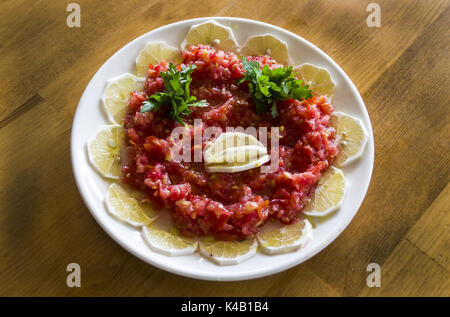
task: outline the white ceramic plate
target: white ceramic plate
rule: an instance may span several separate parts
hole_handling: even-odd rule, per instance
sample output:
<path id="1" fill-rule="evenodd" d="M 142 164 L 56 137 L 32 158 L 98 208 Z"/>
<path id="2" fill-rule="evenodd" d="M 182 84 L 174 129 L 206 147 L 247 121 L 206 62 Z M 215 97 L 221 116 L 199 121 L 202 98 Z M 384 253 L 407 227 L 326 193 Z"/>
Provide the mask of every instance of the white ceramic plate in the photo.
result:
<path id="1" fill-rule="evenodd" d="M 270 275 L 290 268 L 303 262 L 312 257 L 332 242 L 348 225 L 360 207 L 368 188 L 372 172 L 374 157 L 374 142 L 370 120 L 363 101 L 354 85 L 342 69 L 328 56 L 314 45 L 297 35 L 275 26 L 260 22 L 246 19 L 218 17 L 219 18 L 201 18 L 183 21 L 168 25 L 149 32 L 132 41 L 117 52 L 97 71 L 86 88 L 78 105 L 73 123 L 71 139 L 71 155 L 75 179 L 80 192 L 85 202 L 95 219 L 114 240 L 130 252 L 144 261 L 166 271 L 190 277 L 209 280 L 245 280 Z M 214 20 L 232 28 L 240 46 L 252 35 L 271 33 L 283 40 L 288 44 L 293 65 L 309 62 L 327 68 L 336 83 L 333 103 L 338 111 L 342 111 L 360 118 L 369 134 L 369 138 L 363 157 L 358 161 L 343 169 L 348 183 L 348 191 L 341 209 L 325 222 L 318 224 L 314 231 L 314 237 L 303 249 L 292 253 L 270 256 L 259 253 L 252 258 L 240 264 L 231 266 L 219 266 L 202 257 L 198 254 L 178 257 L 170 257 L 151 251 L 141 237 L 140 230 L 128 226 L 118 221 L 107 213 L 103 202 L 108 182 L 99 175 L 89 163 L 86 152 L 86 141 L 95 134 L 101 125 L 107 123 L 107 119 L 101 108 L 100 100 L 107 80 L 126 72 L 135 73 L 135 58 L 147 42 L 162 40 L 174 46 L 179 46 L 187 33 L 190 26 L 210 19 Z"/>

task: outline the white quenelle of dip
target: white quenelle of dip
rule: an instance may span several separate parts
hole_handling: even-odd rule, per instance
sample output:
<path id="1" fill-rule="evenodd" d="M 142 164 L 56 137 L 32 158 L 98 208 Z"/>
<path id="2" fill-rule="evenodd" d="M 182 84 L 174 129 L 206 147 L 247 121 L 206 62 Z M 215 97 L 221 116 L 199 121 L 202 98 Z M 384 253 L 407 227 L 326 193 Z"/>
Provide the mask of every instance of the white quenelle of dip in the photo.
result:
<path id="1" fill-rule="evenodd" d="M 267 153 L 267 148 L 252 135 L 239 132 L 226 132 L 221 134 L 210 144 L 206 148 L 204 152 L 204 161 L 206 172 L 212 172 L 233 173 L 252 169 L 258 167 L 269 161 L 270 157 Z"/>

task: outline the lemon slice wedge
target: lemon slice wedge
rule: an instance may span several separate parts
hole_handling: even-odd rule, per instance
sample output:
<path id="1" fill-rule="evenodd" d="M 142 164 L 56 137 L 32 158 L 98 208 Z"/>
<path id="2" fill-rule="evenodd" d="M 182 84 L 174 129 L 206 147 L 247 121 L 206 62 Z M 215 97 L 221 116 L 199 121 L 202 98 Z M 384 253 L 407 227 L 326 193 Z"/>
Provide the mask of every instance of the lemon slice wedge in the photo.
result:
<path id="1" fill-rule="evenodd" d="M 102 98 L 103 106 L 110 122 L 113 123 L 120 124 L 125 116 L 127 111 L 128 102 L 130 95 L 133 91 L 144 91 L 145 79 L 138 77 L 128 73 L 125 73 L 108 81 Z"/>
<path id="2" fill-rule="evenodd" d="M 252 135 L 240 132 L 226 132 L 221 134 L 212 142 L 208 144 L 204 152 L 204 157 L 206 164 L 224 163 L 227 162 L 231 163 L 236 162 L 245 162 L 251 159 L 256 159 L 267 154 L 267 148 Z"/>
<path id="3" fill-rule="evenodd" d="M 326 69 L 312 64 L 305 63 L 294 68 L 293 73 L 298 72 L 301 78 L 305 84 L 307 84 L 314 94 L 319 95 L 324 95 L 330 98 L 332 97 L 335 85 L 335 83 Z"/>
<path id="4" fill-rule="evenodd" d="M 305 208 L 303 213 L 309 216 L 316 216 L 323 217 L 339 209 L 343 202 L 347 187 L 345 178 L 343 173 L 341 170 L 334 167 L 330 167 L 330 170 L 322 176 L 315 191 L 312 195 L 311 200 Z"/>
<path id="5" fill-rule="evenodd" d="M 286 65 L 290 63 L 287 43 L 272 34 L 265 34 L 263 35 L 258 35 L 249 37 L 245 43 L 242 50 L 245 55 L 269 55 L 279 63 Z"/>
<path id="6" fill-rule="evenodd" d="M 104 126 L 87 142 L 88 157 L 91 163 L 102 176 L 113 179 L 118 179 L 121 174 L 120 151 L 123 141 L 124 135 L 122 126 L 112 125 Z"/>
<path id="7" fill-rule="evenodd" d="M 267 155 L 267 150 L 265 147 L 254 145 L 246 145 L 248 146 L 232 147 L 228 148 L 218 153 L 216 153 L 205 158 L 208 164 L 231 163 L 231 164 L 235 163 L 243 162 L 241 163 L 252 161 L 264 156 Z"/>
<path id="8" fill-rule="evenodd" d="M 216 263 L 220 265 L 232 265 L 240 263 L 243 261 L 248 259 L 256 254 L 258 245 L 256 239 L 244 240 L 239 242 L 237 241 L 219 241 L 212 238 L 204 238 L 199 244 L 200 253 L 207 258 Z"/>
<path id="9" fill-rule="evenodd" d="M 336 165 L 342 167 L 346 166 L 361 157 L 368 139 L 368 135 L 361 121 L 361 120 L 341 112 L 334 112 L 331 117 L 331 125 L 337 132 L 337 139 L 339 143 L 340 152 L 336 160 Z"/>
<path id="10" fill-rule="evenodd" d="M 146 206 L 140 204 L 139 201 L 120 185 L 114 183 L 109 186 L 105 199 L 105 204 L 109 213 L 124 222 L 136 227 L 140 227 L 144 225 L 147 225 L 157 218 L 156 212 Z"/>
<path id="11" fill-rule="evenodd" d="M 147 43 L 143 50 L 141 51 L 136 59 L 136 65 L 137 75 L 141 77 L 147 77 L 148 68 L 149 64 L 157 64 L 162 60 L 176 64 L 181 63 L 182 57 L 179 49 L 169 45 L 165 42 L 161 41 L 159 42 L 151 42 Z"/>
<path id="12" fill-rule="evenodd" d="M 207 172 L 215 172 L 234 173 L 258 167 L 270 160 L 266 147 L 253 136 L 252 135 L 240 132 L 226 132 L 221 134 L 205 149 L 204 154 L 205 168 Z"/>
<path id="13" fill-rule="evenodd" d="M 236 41 L 235 37 L 230 27 L 225 26 L 218 23 L 212 20 L 210 20 L 203 23 L 191 26 L 191 27 L 185 39 L 181 45 L 181 48 L 184 49 L 192 45 L 196 45 L 200 44 L 209 45 L 217 49 L 228 51 L 232 51 L 237 49 L 238 45 Z"/>
<path id="14" fill-rule="evenodd" d="M 208 165 L 205 168 L 207 172 L 212 173 L 234 173 L 243 171 L 255 168 L 257 168 L 270 161 L 270 157 L 269 155 L 265 155 L 265 156 L 253 161 L 242 163 L 237 162 L 235 163 L 223 163 Z"/>
<path id="15" fill-rule="evenodd" d="M 225 149 L 230 148 L 240 147 L 247 146 L 255 146 L 264 147 L 264 145 L 256 139 L 253 135 L 245 133 L 239 132 L 223 132 L 214 140 L 209 144 L 207 146 L 204 152 L 204 157 L 208 158 L 213 156 L 224 151 Z"/>
<path id="16" fill-rule="evenodd" d="M 170 232 L 158 229 L 152 225 L 150 226 L 144 226 L 142 229 L 142 236 L 150 248 L 154 251 L 165 255 L 172 256 L 179 256 L 191 254 L 195 253 L 197 249 L 198 244 L 197 240 L 184 237 L 175 232 Z"/>
<path id="17" fill-rule="evenodd" d="M 256 235 L 262 251 L 267 254 L 277 254 L 295 251 L 305 246 L 312 238 L 313 231 L 311 223 L 306 219 L 293 224 L 283 226 L 282 228 L 269 230 L 265 232 L 261 232 Z"/>

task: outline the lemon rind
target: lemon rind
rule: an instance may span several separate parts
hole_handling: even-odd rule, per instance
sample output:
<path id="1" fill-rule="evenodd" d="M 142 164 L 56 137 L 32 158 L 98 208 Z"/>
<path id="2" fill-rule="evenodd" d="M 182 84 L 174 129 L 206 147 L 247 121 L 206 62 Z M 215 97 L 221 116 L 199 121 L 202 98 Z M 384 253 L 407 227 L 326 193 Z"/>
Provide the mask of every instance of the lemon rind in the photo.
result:
<path id="1" fill-rule="evenodd" d="M 348 114 L 343 112 L 337 111 L 338 112 L 333 112 L 331 116 L 334 117 L 332 116 L 338 117 L 345 116 L 349 117 L 358 122 L 363 132 L 363 139 L 361 143 L 361 145 L 357 153 L 350 157 L 348 157 L 345 161 L 338 164 L 336 164 L 336 166 L 341 167 L 345 167 L 358 160 L 363 156 L 365 149 L 367 143 L 369 138 L 367 131 L 363 123 L 360 119 Z"/>
<path id="2" fill-rule="evenodd" d="M 163 248 L 154 243 L 149 239 L 148 235 L 150 235 L 150 229 L 146 226 L 142 226 L 141 235 L 143 239 L 151 250 L 157 253 L 172 257 L 188 255 L 196 253 L 198 249 L 198 241 L 195 241 L 192 245 L 192 246 L 182 249 L 171 249 Z"/>
<path id="3" fill-rule="evenodd" d="M 139 58 L 141 58 L 141 54 L 146 50 L 147 46 L 151 44 L 155 44 L 164 45 L 165 47 L 166 48 L 173 49 L 173 53 L 181 58 L 181 53 L 179 48 L 173 46 L 168 44 L 164 41 L 150 41 L 146 43 L 145 43 L 144 47 L 139 53 L 135 60 L 136 73 L 135 77 L 140 77 L 139 72 L 138 63 L 139 65 Z M 159 62 L 160 62 L 165 59 L 159 59 L 153 55 L 151 56 L 154 58 Z M 174 60 L 172 59 L 168 59 L 167 62 L 171 62 Z"/>
<path id="4" fill-rule="evenodd" d="M 264 145 L 255 137 L 253 135 L 241 132 L 233 131 L 235 132 L 224 132 L 222 133 L 207 146 L 204 151 L 205 155 L 208 155 L 208 151 L 209 152 L 214 148 L 216 143 L 223 142 L 224 137 L 225 138 L 231 138 L 229 137 L 238 138 L 244 138 L 249 141 L 251 142 L 247 144 L 242 144 L 245 145 L 254 145 L 262 147 L 264 147 Z M 225 144 L 226 146 L 226 142 L 225 140 Z"/>
<path id="5" fill-rule="evenodd" d="M 100 126 L 99 130 L 95 133 L 95 135 L 88 139 L 86 145 L 88 155 L 88 159 L 90 163 L 94 168 L 97 172 L 99 174 L 103 177 L 110 179 L 116 180 L 120 178 L 120 174 L 119 176 L 112 175 L 110 174 L 106 174 L 98 168 L 93 159 L 93 156 L 91 152 L 90 145 L 96 138 L 97 136 L 101 131 L 109 129 L 111 127 L 122 127 L 116 124 L 111 124 L 109 125 L 104 125 Z"/>
<path id="6" fill-rule="evenodd" d="M 134 78 L 134 80 L 142 82 L 144 85 L 145 81 L 145 78 L 141 77 L 139 77 L 130 73 L 124 73 L 120 75 L 110 79 L 106 82 L 101 99 L 102 103 L 102 109 L 106 116 L 107 116 L 108 120 L 111 124 L 119 125 L 121 124 L 120 122 L 116 122 L 113 116 L 108 110 L 106 106 L 106 102 L 105 101 L 107 97 L 106 95 L 106 91 L 111 84 L 116 82 L 128 76 L 130 76 Z M 131 90 L 130 93 L 132 92 Z"/>
<path id="7" fill-rule="evenodd" d="M 228 156 L 236 156 L 240 154 L 238 151 L 245 152 L 249 155 L 249 159 L 253 159 L 261 157 L 267 155 L 267 148 L 255 145 L 246 145 L 239 147 L 230 147 L 219 152 L 220 153 L 210 154 L 208 152 L 208 156 L 205 152 L 204 160 L 207 165 L 211 164 L 228 163 L 232 163 L 227 161 Z M 242 163 L 244 162 L 246 161 L 242 161 Z"/>
<path id="8" fill-rule="evenodd" d="M 153 218 L 146 214 L 142 207 L 142 211 L 144 215 L 148 220 L 144 222 L 136 222 L 122 217 L 116 212 L 114 207 L 111 204 L 111 195 L 109 191 L 110 187 L 114 185 L 119 186 L 121 186 L 115 183 L 112 183 L 108 188 L 104 201 L 107 211 L 113 216 L 120 221 L 130 225 L 137 228 L 148 225 L 156 219 L 156 217 Z"/>
<path id="9" fill-rule="evenodd" d="M 205 170 L 210 173 L 235 173 L 260 167 L 261 166 L 271 160 L 269 155 L 264 155 L 264 156 L 260 158 L 257 160 L 250 162 L 246 164 L 238 165 L 219 165 L 221 164 L 209 165 L 205 166 Z"/>
<path id="10" fill-rule="evenodd" d="M 305 84 L 309 85 L 311 84 L 303 80 L 303 76 L 301 75 L 300 70 L 303 66 L 307 65 L 308 66 L 312 66 L 320 70 L 324 70 L 329 74 L 331 83 L 333 84 L 333 90 L 330 96 L 326 95 L 325 95 L 331 102 L 333 95 L 334 97 L 334 91 L 336 87 L 336 83 L 327 68 L 314 64 L 308 63 L 306 62 L 293 67 L 293 71 L 294 73 L 298 73 L 302 78 L 301 78 L 304 82 Z M 315 90 L 312 90 L 315 95 L 318 95 L 313 91 Z"/>
<path id="11" fill-rule="evenodd" d="M 262 34 L 249 36 L 245 42 L 242 46 L 241 51 L 245 53 L 249 53 L 246 55 L 253 55 L 257 54 L 260 55 L 259 53 L 255 52 L 251 49 L 250 49 L 248 45 L 250 41 L 256 38 L 260 37 L 271 36 L 279 40 L 282 45 L 285 46 L 287 54 L 287 59 L 283 60 L 279 60 L 273 57 L 272 54 L 266 54 L 268 55 L 275 59 L 278 63 L 280 63 L 284 65 L 291 65 L 292 61 L 289 52 L 289 47 L 286 42 L 275 35 L 270 33 L 266 33 Z"/>
<path id="12" fill-rule="evenodd" d="M 221 266 L 236 265 L 245 261 L 249 259 L 257 254 L 258 247 L 258 243 L 256 239 L 255 240 L 254 238 L 253 243 L 250 247 L 249 251 L 246 253 L 237 257 L 232 258 L 216 257 L 212 255 L 206 251 L 202 248 L 202 243 L 200 240 L 199 245 L 199 253 L 204 257 L 216 264 L 220 265 Z"/>
<path id="13" fill-rule="evenodd" d="M 214 20 L 207 20 L 207 21 L 196 24 L 191 26 L 188 31 L 180 46 L 181 50 L 185 50 L 187 43 L 187 37 L 189 33 L 190 32 L 197 29 L 200 25 L 208 23 L 211 23 L 221 27 L 227 30 L 227 32 L 229 35 L 229 39 L 233 42 L 233 46 L 230 48 L 226 48 L 222 47 L 219 45 L 216 49 L 220 50 L 224 50 L 235 51 L 239 48 L 239 45 L 234 34 L 234 33 L 230 27 L 219 23 Z M 199 43 L 197 44 L 193 44 L 191 45 L 196 45 L 200 44 L 209 45 L 206 43 Z"/>
<path id="14" fill-rule="evenodd" d="M 220 134 L 204 151 L 205 171 L 213 173 L 235 173 L 255 168 L 264 164 L 270 160 L 270 156 L 267 153 L 267 149 L 261 142 L 256 139 L 253 135 L 235 131 L 236 132 L 228 132 Z M 258 158 L 251 157 L 246 161 L 236 163 L 224 161 L 222 160 L 227 158 L 226 155 L 231 151 L 238 155 L 239 149 L 257 152 L 256 153 Z M 231 145 L 227 148 L 228 143 L 227 140 L 230 139 L 237 140 L 238 144 L 233 141 Z M 217 144 L 222 144 L 223 148 L 217 149 Z M 219 151 L 217 153 L 211 154 L 213 150 Z M 220 156 L 223 159 L 219 160 Z"/>
<path id="15" fill-rule="evenodd" d="M 313 231 L 311 223 L 307 219 L 303 219 L 305 224 L 302 230 L 302 234 L 301 234 L 300 238 L 293 243 L 289 245 L 283 246 L 278 247 L 266 246 L 260 237 L 259 232 L 256 236 L 260 246 L 261 252 L 266 254 L 271 255 L 281 254 L 294 252 L 305 247 L 308 242 L 313 238 Z M 278 230 L 282 230 L 284 228 Z"/>
<path id="16" fill-rule="evenodd" d="M 338 203 L 328 208 L 327 210 L 323 211 L 312 210 L 308 211 L 303 210 L 303 214 L 307 215 L 308 216 L 319 217 L 323 217 L 327 216 L 341 208 L 347 193 L 348 185 L 344 174 L 343 171 L 335 167 L 331 166 L 330 169 L 334 170 L 334 173 L 338 172 L 342 174 L 344 181 L 344 192 L 342 196 L 342 197 Z M 323 184 L 318 186 L 314 192 L 314 194 L 318 191 L 319 191 L 321 186 L 323 186 Z"/>

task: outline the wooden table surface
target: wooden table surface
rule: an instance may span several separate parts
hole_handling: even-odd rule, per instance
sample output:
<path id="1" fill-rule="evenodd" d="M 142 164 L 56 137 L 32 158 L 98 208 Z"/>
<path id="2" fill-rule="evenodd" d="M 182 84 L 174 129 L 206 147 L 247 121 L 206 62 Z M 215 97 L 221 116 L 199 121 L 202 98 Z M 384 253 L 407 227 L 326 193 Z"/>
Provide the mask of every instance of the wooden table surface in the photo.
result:
<path id="1" fill-rule="evenodd" d="M 368 0 L 327 1 L 227 0 L 167 1 L 163 0 L 79 1 L 81 9 L 81 28 L 66 26 L 66 7 L 72 1 L 6 0 L 0 4 L 0 183 L 0 295 L 15 296 L 271 296 L 450 296 L 449 228 L 450 180 L 449 72 L 450 14 L 448 0 L 376 0 L 381 9 L 381 27 L 369 28 L 366 23 Z M 287 271 L 269 277 L 240 282 L 209 282 L 180 277 L 155 268 L 141 261 L 120 247 L 97 224 L 82 201 L 73 178 L 70 159 L 70 138 L 73 116 L 81 95 L 92 76 L 112 54 L 133 39 L 153 29 L 176 21 L 203 16 L 230 16 L 254 19 L 274 24 L 300 35 L 320 47 L 344 69 L 359 89 L 370 114 L 375 138 L 375 161 L 373 177 L 366 198 L 354 220 L 330 246 L 308 261 Z M 66 266 L 73 261 L 81 265 L 81 288 L 66 287 Z M 366 284 L 368 263 L 381 265 L 381 287 L 369 288 Z"/>

